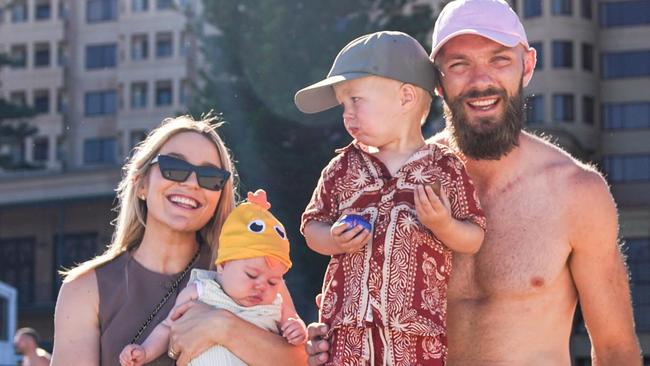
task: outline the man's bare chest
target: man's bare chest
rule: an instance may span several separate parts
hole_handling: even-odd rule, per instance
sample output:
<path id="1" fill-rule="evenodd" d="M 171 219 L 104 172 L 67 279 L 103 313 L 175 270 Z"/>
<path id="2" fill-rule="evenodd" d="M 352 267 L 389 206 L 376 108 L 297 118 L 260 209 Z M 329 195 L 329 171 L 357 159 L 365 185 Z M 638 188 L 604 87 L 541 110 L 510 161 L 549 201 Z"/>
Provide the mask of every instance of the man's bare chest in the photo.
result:
<path id="1" fill-rule="evenodd" d="M 484 205 L 487 221 L 487 232 L 480 251 L 474 255 L 466 255 L 454 254 L 453 266 L 450 285 L 450 296 L 480 298 L 495 295 L 523 295 L 541 290 L 554 284 L 567 270 L 567 262 L 570 252 L 567 234 L 568 230 L 563 215 L 562 205 L 544 192 L 520 192 L 505 194 L 497 200 L 487 201 Z"/>

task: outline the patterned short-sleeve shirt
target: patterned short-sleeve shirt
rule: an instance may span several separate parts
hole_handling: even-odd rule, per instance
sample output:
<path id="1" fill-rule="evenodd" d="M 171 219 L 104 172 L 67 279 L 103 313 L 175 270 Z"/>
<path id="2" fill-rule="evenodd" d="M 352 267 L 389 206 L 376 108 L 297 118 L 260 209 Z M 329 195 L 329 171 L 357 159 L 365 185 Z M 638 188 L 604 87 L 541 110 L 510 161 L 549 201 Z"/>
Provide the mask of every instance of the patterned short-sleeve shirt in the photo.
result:
<path id="1" fill-rule="evenodd" d="M 376 314 L 371 321 L 381 326 L 415 335 L 447 339 L 445 329 L 447 285 L 451 269 L 451 251 L 427 228 L 417 218 L 414 202 L 414 189 L 419 185 L 430 185 L 437 181 L 441 183 L 450 199 L 452 215 L 456 219 L 472 221 L 485 230 L 485 218 L 472 183 L 461 160 L 450 149 L 438 144 L 427 144 L 413 154 L 393 176 L 378 158 L 366 152 L 355 142 L 344 148 L 337 150 L 338 154 L 323 171 L 312 197 L 302 217 L 301 230 L 311 220 L 332 224 L 343 214 L 359 214 L 371 223 L 373 230 L 371 242 L 356 252 L 334 255 L 328 265 L 322 288 L 323 296 L 320 319 L 331 327 L 364 327 L 369 313 Z"/>

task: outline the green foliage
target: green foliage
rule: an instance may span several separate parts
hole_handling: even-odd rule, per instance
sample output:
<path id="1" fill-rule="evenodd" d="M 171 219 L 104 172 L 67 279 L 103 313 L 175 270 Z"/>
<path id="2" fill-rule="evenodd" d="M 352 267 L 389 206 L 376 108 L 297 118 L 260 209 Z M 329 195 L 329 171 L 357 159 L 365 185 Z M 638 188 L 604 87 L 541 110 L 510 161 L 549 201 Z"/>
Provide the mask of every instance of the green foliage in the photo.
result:
<path id="1" fill-rule="evenodd" d="M 24 119 L 32 117 L 36 114 L 36 111 L 30 107 L 9 102 L 7 100 L 0 98 L 0 147 L 5 146 L 21 148 L 25 138 L 36 133 L 37 129 L 24 121 Z M 0 155 L 0 170 L 5 169 L 20 169 L 28 167 L 22 162 L 17 162 L 10 156 L 4 155 Z M 15 61 L 5 54 L 0 54 L 0 67 L 5 66 L 12 65 Z"/>
<path id="2" fill-rule="evenodd" d="M 341 123 L 341 111 L 337 109 L 314 115 L 302 115 L 293 104 L 293 96 L 298 89 L 324 78 L 340 48 L 358 36 L 380 30 L 399 30 L 409 33 L 423 43 L 433 24 L 429 6 L 416 6 L 406 16 L 403 10 L 415 0 L 351 0 L 334 2 L 294 0 L 204 0 L 204 20 L 219 29 L 219 35 L 202 38 L 203 53 L 209 64 L 200 75 L 205 82 L 198 94 L 193 109 L 198 115 L 213 108 L 221 113 L 227 123 L 220 131 L 234 154 L 241 181 L 240 192 L 262 188 L 267 190 L 274 212 L 287 227 L 292 244 L 294 267 L 287 278 L 298 308 L 308 318 L 315 313 L 313 298 L 320 290 L 324 268 L 328 258 L 316 254 L 308 249 L 298 231 L 300 216 L 314 189 L 321 170 L 334 155 L 334 149 L 348 144 L 350 139 Z"/>

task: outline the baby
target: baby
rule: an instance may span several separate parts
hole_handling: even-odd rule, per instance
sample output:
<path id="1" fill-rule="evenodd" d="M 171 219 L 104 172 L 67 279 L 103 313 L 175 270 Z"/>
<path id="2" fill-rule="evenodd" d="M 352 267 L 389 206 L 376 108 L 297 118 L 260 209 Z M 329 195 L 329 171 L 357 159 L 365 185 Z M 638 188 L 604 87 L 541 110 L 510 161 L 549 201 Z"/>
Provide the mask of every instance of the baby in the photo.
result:
<path id="1" fill-rule="evenodd" d="M 292 265 L 289 255 L 289 244 L 284 227 L 268 210 L 271 206 L 267 200 L 265 191 L 259 189 L 254 193 L 248 193 L 248 201 L 235 208 L 225 222 L 219 240 L 218 256 L 215 261 L 216 271 L 193 269 L 187 287 L 180 292 L 176 300 L 174 308 L 189 301 L 198 300 L 221 309 L 225 309 L 262 328 L 279 334 L 278 323 L 283 336 L 293 345 L 303 344 L 307 336 L 305 324 L 297 314 L 290 296 L 283 281 L 283 276 Z M 169 316 L 158 325 L 141 345 L 133 344 L 127 345 L 120 354 L 120 361 L 123 366 L 138 366 L 154 360 L 166 351 L 169 341 L 170 326 L 172 321 Z M 246 365 L 225 347 L 217 345 L 204 352 L 190 362 L 190 366 L 213 365 Z"/>

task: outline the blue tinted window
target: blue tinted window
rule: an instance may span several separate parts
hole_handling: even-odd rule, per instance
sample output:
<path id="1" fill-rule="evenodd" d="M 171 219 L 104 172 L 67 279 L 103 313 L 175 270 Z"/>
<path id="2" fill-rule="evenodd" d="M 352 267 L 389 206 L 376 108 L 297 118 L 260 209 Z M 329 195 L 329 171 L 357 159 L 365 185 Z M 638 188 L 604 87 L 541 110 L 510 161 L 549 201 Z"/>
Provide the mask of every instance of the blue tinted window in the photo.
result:
<path id="1" fill-rule="evenodd" d="M 156 6 L 158 10 L 169 9 L 173 9 L 173 0 L 156 0 Z"/>
<path id="2" fill-rule="evenodd" d="M 157 82 L 156 87 L 156 105 L 161 106 L 172 105 L 172 89 L 171 82 L 165 81 Z"/>
<path id="3" fill-rule="evenodd" d="M 632 301 L 634 305 L 635 325 L 637 330 L 646 332 L 650 330 L 650 238 L 644 238 L 626 239 L 625 252 L 630 273 L 630 280 L 632 296 Z"/>
<path id="4" fill-rule="evenodd" d="M 571 15 L 572 13 L 572 0 L 552 0 L 552 14 L 557 15 Z"/>
<path id="5" fill-rule="evenodd" d="M 94 69 L 109 68 L 115 67 L 117 62 L 117 44 L 102 44 L 100 45 L 96 45 L 86 46 L 86 69 L 90 70 Z"/>
<path id="6" fill-rule="evenodd" d="M 46 2 L 41 2 L 36 4 L 35 11 L 35 18 L 38 20 L 43 20 L 50 19 L 51 15 L 51 6 L 49 2 L 50 1 Z"/>
<path id="7" fill-rule="evenodd" d="M 593 71 L 593 46 L 590 44 L 586 43 L 582 43 L 582 66 L 583 70 L 592 71 Z"/>
<path id="8" fill-rule="evenodd" d="M 527 18 L 541 16 L 542 14 L 542 1 L 540 0 L 524 0 L 524 17 Z"/>
<path id="9" fill-rule="evenodd" d="M 637 102 L 633 103 L 608 103 L 604 104 L 602 109 L 603 129 L 607 130 L 626 129 L 646 129 L 650 128 L 650 102 Z"/>
<path id="10" fill-rule="evenodd" d="M 553 68 L 573 68 L 573 45 L 572 41 L 552 41 L 553 53 Z"/>
<path id="11" fill-rule="evenodd" d="M 544 56 L 543 49 L 543 43 L 541 42 L 532 42 L 531 41 L 530 46 L 536 50 L 536 54 L 537 60 L 535 68 L 535 70 L 541 70 L 543 67 Z"/>
<path id="12" fill-rule="evenodd" d="M 84 163 L 87 164 L 114 163 L 116 160 L 116 142 L 115 138 L 93 138 L 84 140 Z"/>
<path id="13" fill-rule="evenodd" d="M 590 125 L 594 124 L 595 119 L 594 115 L 595 105 L 594 98 L 590 96 L 583 96 L 582 105 L 582 112 L 583 122 Z"/>
<path id="14" fill-rule="evenodd" d="M 116 92 L 112 90 L 106 90 L 100 91 L 89 92 L 85 94 L 85 116 L 92 116 L 111 115 L 116 113 L 117 109 L 116 96 Z"/>
<path id="15" fill-rule="evenodd" d="M 650 50 L 640 50 L 636 51 L 616 52 L 602 53 L 601 72 L 602 79 L 609 79 L 635 77 L 650 76 Z"/>
<path id="16" fill-rule="evenodd" d="M 592 0 L 581 0 L 581 14 L 583 18 L 590 19 L 592 18 Z"/>
<path id="17" fill-rule="evenodd" d="M 13 23 L 17 23 L 26 22 L 28 17 L 27 12 L 27 4 L 25 0 L 16 0 L 11 3 L 11 18 Z"/>
<path id="18" fill-rule="evenodd" d="M 117 0 L 87 0 L 86 5 L 86 18 L 88 23 L 113 20 L 117 19 Z"/>
<path id="19" fill-rule="evenodd" d="M 574 96 L 570 94 L 554 94 L 553 97 L 553 110 L 554 120 L 559 121 L 571 122 L 574 121 Z"/>
<path id="20" fill-rule="evenodd" d="M 637 0 L 635 1 L 621 1 L 601 2 L 599 8 L 599 19 L 601 27 L 633 26 L 636 25 L 650 24 L 650 1 L 646 0 Z"/>
<path id="21" fill-rule="evenodd" d="M 543 95 L 532 95 L 527 98 L 526 110 L 527 112 L 527 121 L 529 125 L 540 124 L 544 122 L 544 100 Z"/>
<path id="22" fill-rule="evenodd" d="M 650 155 L 638 154 L 636 155 L 612 155 L 604 156 L 603 161 L 603 166 L 609 182 L 646 182 L 650 181 Z"/>

